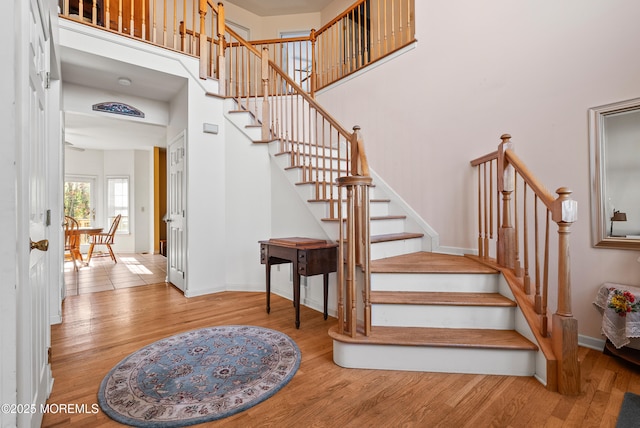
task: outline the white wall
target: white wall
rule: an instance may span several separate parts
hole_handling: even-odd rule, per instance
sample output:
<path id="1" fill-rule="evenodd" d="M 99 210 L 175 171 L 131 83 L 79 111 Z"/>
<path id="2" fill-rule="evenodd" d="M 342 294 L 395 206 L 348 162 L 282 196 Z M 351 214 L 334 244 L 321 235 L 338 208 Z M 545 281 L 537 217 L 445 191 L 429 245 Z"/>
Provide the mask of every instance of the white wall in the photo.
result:
<path id="1" fill-rule="evenodd" d="M 137 254 L 146 252 L 153 253 L 154 245 L 153 237 L 154 215 L 154 184 L 153 151 L 146 151 L 136 150 L 133 155 L 134 157 L 134 182 L 130 183 L 133 189 L 130 211 L 133 217 L 132 223 L 135 236 L 134 250 Z"/>
<path id="2" fill-rule="evenodd" d="M 223 122 L 222 99 L 215 97 L 206 97 L 199 89 L 195 80 L 191 79 L 188 83 L 187 98 L 172 106 L 172 111 L 182 107 L 188 114 L 187 121 L 186 168 L 188 172 L 187 183 L 187 219 L 188 225 L 187 234 L 188 256 L 185 296 L 194 296 L 224 290 L 226 273 L 225 257 L 227 244 L 224 240 L 226 225 L 226 221 L 224 201 L 226 200 L 225 183 L 226 166 L 225 161 L 225 132 Z M 218 124 L 219 134 L 208 134 L 203 132 L 203 123 Z M 169 135 L 170 141 L 179 133 Z"/>
<path id="3" fill-rule="evenodd" d="M 123 92 L 116 93 L 102 90 L 66 82 L 64 85 L 63 102 L 63 107 L 66 112 L 70 112 L 79 113 L 91 116 L 111 118 L 126 122 L 134 122 L 155 125 L 166 126 L 168 122 L 168 105 L 166 102 L 130 95 L 123 87 Z M 92 109 L 93 104 L 104 102 L 111 102 L 116 101 L 124 103 L 134 107 L 144 112 L 144 118 L 139 118 L 102 112 L 97 112 Z"/>
<path id="4" fill-rule="evenodd" d="M 271 235 L 271 201 L 270 197 L 272 190 L 270 175 L 270 158 L 265 144 L 256 144 L 251 141 L 229 121 L 225 121 L 226 160 L 225 189 L 226 193 L 225 204 L 226 228 L 224 238 L 228 247 L 225 255 L 227 272 L 226 277 L 227 288 L 237 290 L 264 290 L 264 269 L 260 264 L 259 240 L 269 239 Z"/>
<path id="5" fill-rule="evenodd" d="M 579 334 L 600 339 L 600 316 L 592 304 L 599 286 L 606 281 L 640 285 L 640 263 L 636 262 L 639 251 L 592 249 L 590 235 L 590 195 L 587 109 L 640 96 L 640 56 L 636 55 L 640 31 L 635 19 L 640 15 L 640 3 L 621 0 L 575 0 L 560 2 L 531 0 L 519 2 L 500 0 L 490 2 L 462 1 L 416 1 L 417 47 L 391 62 L 320 94 L 317 99 L 345 126 L 361 125 L 370 164 L 411 206 L 439 232 L 441 245 L 472 249 L 474 245 L 475 227 L 473 216 L 472 170 L 468 161 L 497 149 L 500 134 L 511 133 L 517 153 L 552 192 L 562 186 L 570 187 L 579 205 L 579 220 L 572 228 L 571 240 L 573 311 L 579 322 Z"/>

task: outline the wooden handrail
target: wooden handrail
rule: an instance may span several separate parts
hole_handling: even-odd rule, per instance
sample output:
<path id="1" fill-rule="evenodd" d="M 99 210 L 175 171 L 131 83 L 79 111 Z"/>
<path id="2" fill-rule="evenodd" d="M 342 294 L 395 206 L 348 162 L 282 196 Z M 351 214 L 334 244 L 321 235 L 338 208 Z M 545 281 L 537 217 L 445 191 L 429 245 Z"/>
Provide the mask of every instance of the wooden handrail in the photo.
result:
<path id="1" fill-rule="evenodd" d="M 485 155 L 471 161 L 471 166 L 476 167 L 493 160 L 497 160 L 498 158 L 498 152 L 497 150 L 486 155 Z"/>
<path id="2" fill-rule="evenodd" d="M 545 355 L 547 359 L 548 387 L 568 395 L 580 394 L 579 364 L 577 353 L 577 321 L 573 318 L 571 308 L 571 287 L 569 245 L 570 227 L 576 221 L 577 205 L 570 197 L 571 191 L 564 187 L 557 190 L 557 197 L 549 192 L 515 153 L 510 134 L 503 134 L 498 150 L 471 161 L 471 165 L 478 169 L 478 252 L 480 259 L 497 264 L 509 280 L 509 285 L 516 296 L 523 294 L 531 298 L 517 299 L 538 340 L 549 336 L 554 355 L 549 357 L 549 345 L 545 344 Z M 556 238 L 558 251 L 556 261 L 550 260 L 550 220 L 559 226 Z M 549 326 L 547 304 L 550 293 L 555 293 L 558 308 L 552 317 L 553 327 Z M 549 286 L 549 270 L 552 263 L 558 274 L 555 290 Z M 494 242 L 495 260 L 489 254 Z M 530 273 L 530 259 L 534 261 L 534 271 Z M 494 224 L 498 234 L 493 235 Z M 545 226 L 540 226 L 541 216 Z M 532 312 L 538 317 L 531 317 Z"/>
<path id="3" fill-rule="evenodd" d="M 515 153 L 513 150 L 509 149 L 505 151 L 505 156 L 510 165 L 512 165 L 519 174 L 528 185 L 538 196 L 548 209 L 554 209 L 554 203 L 556 199 L 539 181 L 523 162 Z"/>

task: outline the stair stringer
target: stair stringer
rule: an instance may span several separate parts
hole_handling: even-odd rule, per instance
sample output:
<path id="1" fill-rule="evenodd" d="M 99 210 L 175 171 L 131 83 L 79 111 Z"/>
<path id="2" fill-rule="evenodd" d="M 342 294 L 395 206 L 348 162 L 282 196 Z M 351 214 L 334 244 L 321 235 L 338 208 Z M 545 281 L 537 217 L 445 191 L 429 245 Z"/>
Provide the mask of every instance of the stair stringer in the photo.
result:
<path id="1" fill-rule="evenodd" d="M 388 216 L 400 216 L 405 218 L 386 221 L 401 223 L 400 230 L 393 230 L 397 232 L 414 233 L 423 234 L 422 238 L 417 238 L 420 242 L 417 247 L 410 248 L 407 252 L 424 251 L 433 251 L 437 247 L 438 235 L 426 222 L 401 199 L 398 194 L 385 183 L 372 170 L 373 185 L 371 198 L 386 199 L 387 208 L 385 209 Z M 301 185 L 300 169 L 288 169 L 288 156 L 278 156 L 279 141 L 269 142 L 272 159 L 279 167 L 291 185 L 306 204 L 310 212 L 325 231 L 336 242 L 339 238 L 339 231 L 337 221 L 327 221 L 327 203 L 320 207 L 318 203 L 309 202 L 309 191 L 304 187 L 313 185 Z M 371 244 L 371 258 L 375 259 L 389 257 L 405 253 L 403 241 L 388 241 Z"/>
<path id="2" fill-rule="evenodd" d="M 439 235 L 398 193 L 371 168 L 370 173 L 376 188 L 376 196 L 384 195 L 390 200 L 388 210 L 388 215 L 399 215 L 406 216 L 404 227 L 404 232 L 419 233 L 424 234 L 422 240 L 422 251 L 433 252 L 440 252 L 439 239 Z M 392 256 L 396 254 L 385 252 L 383 247 L 387 244 L 372 244 L 371 258 L 375 260 Z"/>
<path id="3" fill-rule="evenodd" d="M 545 355 L 545 347 L 540 342 L 528 322 L 522 310 L 519 300 L 512 291 L 501 270 L 498 275 L 498 285 L 500 294 L 511 299 L 516 302 L 515 313 L 515 322 L 514 329 L 520 334 L 538 346 L 538 350 L 535 355 L 535 370 L 534 377 L 545 386 L 549 386 L 547 381 L 548 375 L 548 367 L 547 358 Z"/>

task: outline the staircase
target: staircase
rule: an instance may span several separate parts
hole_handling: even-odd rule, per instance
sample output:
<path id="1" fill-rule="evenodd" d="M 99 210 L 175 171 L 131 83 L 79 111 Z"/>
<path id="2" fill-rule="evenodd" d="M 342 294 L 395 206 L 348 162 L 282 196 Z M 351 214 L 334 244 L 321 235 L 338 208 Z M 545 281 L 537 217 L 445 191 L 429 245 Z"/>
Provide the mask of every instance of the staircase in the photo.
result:
<path id="1" fill-rule="evenodd" d="M 468 257 L 431 252 L 435 235 L 419 218 L 415 218 L 386 184 L 379 186 L 376 176 L 371 191 L 371 279 L 372 331 L 369 336 L 359 334 L 355 337 L 339 334 L 335 328 L 329 332 L 334 341 L 334 361 L 342 367 L 359 368 L 531 376 L 536 375 L 536 355 L 539 347 L 516 331 L 518 308 L 508 287 L 498 271 Z M 331 239 L 337 240 L 339 235 L 339 220 L 330 214 L 337 212 L 325 194 L 338 191 L 336 184 L 326 183 L 326 187 L 307 180 L 305 169 L 336 163 L 337 155 L 328 153 L 338 148 L 321 148 L 322 153 L 310 146 L 299 147 L 289 142 L 261 140 L 260 127 L 252 113 L 236 109 L 233 100 L 226 100 L 227 118 L 254 142 L 268 144 L 271 157 L 307 206 L 312 215 Z M 346 169 L 346 165 L 339 165 L 339 169 Z"/>
<path id="2" fill-rule="evenodd" d="M 335 329 L 329 332 L 334 340 L 334 361 L 343 367 L 380 369 L 532 376 L 536 373 L 536 355 L 538 347 L 516 331 L 517 307 L 499 272 L 467 257 L 427 252 L 418 252 L 371 261 L 371 276 L 372 331 L 369 337 L 359 334 L 354 338 L 338 334 Z"/>

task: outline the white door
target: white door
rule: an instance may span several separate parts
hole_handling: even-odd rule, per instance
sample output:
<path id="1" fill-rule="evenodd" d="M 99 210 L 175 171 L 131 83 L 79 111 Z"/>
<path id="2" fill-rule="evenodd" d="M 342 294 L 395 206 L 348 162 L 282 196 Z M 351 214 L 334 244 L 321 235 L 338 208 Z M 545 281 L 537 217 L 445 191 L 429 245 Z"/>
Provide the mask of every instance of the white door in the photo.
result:
<path id="1" fill-rule="evenodd" d="M 170 143 L 168 150 L 168 161 L 169 179 L 168 188 L 167 243 L 168 275 L 168 281 L 185 292 L 186 250 L 186 187 L 185 162 L 185 133 L 184 131 Z"/>
<path id="2" fill-rule="evenodd" d="M 25 79 L 20 99 L 24 102 L 19 118 L 21 141 L 18 168 L 18 225 L 17 242 L 18 260 L 17 295 L 17 405 L 28 405 L 30 411 L 18 412 L 18 427 L 40 426 L 42 418 L 40 411 L 48 396 L 51 380 L 51 374 L 48 356 L 50 341 L 49 319 L 48 256 L 46 246 L 50 231 L 49 225 L 50 213 L 47 209 L 48 193 L 48 167 L 47 101 L 46 86 L 49 73 L 49 41 L 46 37 L 44 17 L 49 13 L 42 7 L 42 0 L 28 0 L 28 11 L 22 15 L 29 22 L 23 22 L 24 40 L 29 40 L 28 49 L 21 50 L 19 62 L 24 65 L 28 64 L 28 83 Z M 42 247 L 31 249 L 30 241 L 41 243 Z"/>

